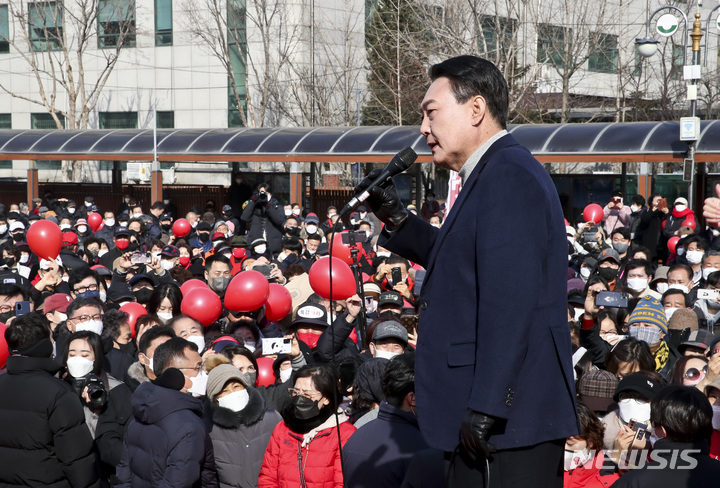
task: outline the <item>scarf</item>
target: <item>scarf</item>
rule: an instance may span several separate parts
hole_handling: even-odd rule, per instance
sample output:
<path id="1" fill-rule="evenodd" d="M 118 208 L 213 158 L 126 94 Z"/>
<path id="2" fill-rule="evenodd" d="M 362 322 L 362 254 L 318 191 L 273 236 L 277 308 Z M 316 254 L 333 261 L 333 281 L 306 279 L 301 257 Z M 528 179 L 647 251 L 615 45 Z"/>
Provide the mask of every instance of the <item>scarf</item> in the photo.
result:
<path id="1" fill-rule="evenodd" d="M 669 346 L 665 340 L 661 340 L 660 345 L 658 349 L 654 355 L 656 368 L 655 370 L 658 374 L 664 369 L 668 361 L 669 357 Z"/>

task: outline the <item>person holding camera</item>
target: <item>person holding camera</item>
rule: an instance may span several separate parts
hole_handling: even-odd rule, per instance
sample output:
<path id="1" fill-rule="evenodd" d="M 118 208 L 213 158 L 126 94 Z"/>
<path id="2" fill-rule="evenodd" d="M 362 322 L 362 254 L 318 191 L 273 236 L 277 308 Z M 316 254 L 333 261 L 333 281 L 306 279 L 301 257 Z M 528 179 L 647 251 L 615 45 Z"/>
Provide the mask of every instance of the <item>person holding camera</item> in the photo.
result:
<path id="1" fill-rule="evenodd" d="M 247 223 L 250 227 L 247 237 L 247 242 L 252 242 L 257 239 L 261 238 L 266 240 L 269 249 L 274 256 L 282 250 L 282 241 L 283 227 L 286 219 L 283 207 L 280 204 L 271 194 L 269 185 L 261 182 L 258 186 L 251 199 L 247 201 L 241 217 L 242 221 Z"/>
<path id="2" fill-rule="evenodd" d="M 108 481 L 114 476 L 115 468 L 120 461 L 122 453 L 124 434 L 132 414 L 130 401 L 132 393 L 129 387 L 103 370 L 103 346 L 101 338 L 97 333 L 82 330 L 71 335 L 63 356 L 63 364 L 67 372 L 65 379 L 71 385 L 83 404 L 86 422 L 100 457 L 101 476 Z"/>
<path id="3" fill-rule="evenodd" d="M 630 224 L 631 210 L 629 206 L 624 205 L 622 192 L 616 190 L 613 194 L 610 202 L 603 208 L 604 220 L 604 228 L 607 234 L 611 234 L 616 229 L 628 226 Z"/>

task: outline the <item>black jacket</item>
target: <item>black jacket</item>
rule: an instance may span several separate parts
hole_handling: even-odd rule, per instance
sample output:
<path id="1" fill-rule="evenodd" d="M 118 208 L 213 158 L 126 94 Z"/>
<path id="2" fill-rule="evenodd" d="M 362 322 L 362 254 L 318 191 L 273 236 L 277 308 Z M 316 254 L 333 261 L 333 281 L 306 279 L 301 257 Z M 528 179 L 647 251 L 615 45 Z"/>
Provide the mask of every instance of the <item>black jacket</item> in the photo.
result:
<path id="1" fill-rule="evenodd" d="M 130 488 L 155 487 L 217 487 L 218 483 L 212 444 L 202 418 L 203 410 L 202 401 L 182 392 L 158 386 L 150 382 L 139 385 L 132 397 L 133 417 L 125 437 L 122 459 L 116 470 L 118 481 L 117 486 Z"/>
<path id="2" fill-rule="evenodd" d="M 98 475 L 93 452 L 93 440 L 86 424 L 82 405 L 79 398 L 70 385 L 52 376 L 60 369 L 52 359 L 12 356 L 7 359 L 7 374 L 0 376 L 0 486 L 40 486 L 53 488 L 98 486 Z"/>
<path id="3" fill-rule="evenodd" d="M 282 231 L 285 219 L 284 209 L 274 197 L 266 204 L 259 203 L 249 200 L 241 216 L 241 220 L 249 224 L 250 226 L 247 237 L 248 244 L 259 238 L 265 237 L 267 241 L 267 248 L 274 254 L 279 253 L 282 249 Z"/>
<path id="4" fill-rule="evenodd" d="M 357 318 L 350 323 L 346 321 L 347 312 L 340 316 L 334 321 L 332 325 L 324 330 L 319 339 L 315 350 L 314 359 L 319 362 L 327 363 L 334 362 L 350 357 L 357 356 L 360 352 L 357 346 L 349 337 L 357 323 Z"/>

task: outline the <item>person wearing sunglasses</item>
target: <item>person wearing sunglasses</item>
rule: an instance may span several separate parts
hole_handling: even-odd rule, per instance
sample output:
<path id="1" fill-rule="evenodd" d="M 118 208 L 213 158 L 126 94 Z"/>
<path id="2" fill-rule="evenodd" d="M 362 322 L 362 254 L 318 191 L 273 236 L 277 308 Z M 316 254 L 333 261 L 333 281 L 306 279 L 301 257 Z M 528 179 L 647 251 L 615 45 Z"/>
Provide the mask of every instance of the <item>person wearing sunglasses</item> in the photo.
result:
<path id="1" fill-rule="evenodd" d="M 685 386 L 694 386 L 703 392 L 706 386 L 710 384 L 714 378 L 713 374 L 708 375 L 708 358 L 700 356 L 684 356 L 677 361 L 673 368 L 670 384 L 677 384 Z"/>

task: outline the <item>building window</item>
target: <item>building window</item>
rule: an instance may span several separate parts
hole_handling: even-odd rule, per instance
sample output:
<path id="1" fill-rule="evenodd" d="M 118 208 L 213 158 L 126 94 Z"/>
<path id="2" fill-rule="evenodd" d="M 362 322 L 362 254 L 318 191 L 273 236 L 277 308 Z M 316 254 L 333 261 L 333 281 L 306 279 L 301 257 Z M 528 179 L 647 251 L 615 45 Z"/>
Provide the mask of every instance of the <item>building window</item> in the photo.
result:
<path id="1" fill-rule="evenodd" d="M 245 57 L 247 53 L 246 28 L 246 12 L 244 0 L 229 0 L 227 5 L 228 31 L 228 45 L 233 76 L 228 76 L 228 127 L 244 127 L 241 109 L 245 112 L 247 94 Z M 240 109 L 235 97 L 236 89 L 240 102 Z"/>
<path id="2" fill-rule="evenodd" d="M 597 43 L 594 50 L 589 57 L 588 66 L 589 71 L 604 73 L 617 73 L 618 49 L 618 43 L 617 36 L 606 34 L 591 34 L 591 36 L 597 36 Z"/>
<path id="3" fill-rule="evenodd" d="M 51 2 L 35 3 L 28 4 L 28 26 L 30 45 L 34 51 L 45 51 L 60 50 L 63 44 L 63 21 L 62 4 L 52 1 Z"/>
<path id="4" fill-rule="evenodd" d="M 138 117 L 137 112 L 99 112 L 99 129 L 137 129 L 138 125 Z"/>
<path id="5" fill-rule="evenodd" d="M 31 129 L 58 130 L 57 124 L 50 113 L 33 113 L 31 116 Z M 36 168 L 40 170 L 60 170 L 62 167 L 62 161 L 58 160 L 36 160 Z M 66 126 L 64 116 L 57 114 L 62 124 L 63 128 Z"/>
<path id="6" fill-rule="evenodd" d="M 98 33 L 98 48 L 117 48 L 118 46 L 129 47 L 135 47 L 136 43 L 135 12 L 135 4 L 134 0 L 98 0 L 98 25 L 97 29 Z"/>
<path id="7" fill-rule="evenodd" d="M 564 69 L 565 63 L 565 45 L 567 40 L 571 39 L 572 33 L 571 29 L 561 27 L 548 24 L 539 24 L 537 30 L 537 62 L 551 64 L 558 69 Z"/>
<path id="8" fill-rule="evenodd" d="M 0 5 L 0 53 L 5 53 L 9 52 L 9 26 L 8 5 Z"/>
<path id="9" fill-rule="evenodd" d="M 172 0 L 155 0 L 155 46 L 171 46 L 173 42 L 172 15 Z"/>
<path id="10" fill-rule="evenodd" d="M 0 114 L 0 129 L 12 129 L 12 115 L 8 113 L 9 114 Z"/>
<path id="11" fill-rule="evenodd" d="M 157 120 L 156 127 L 159 129 L 171 129 L 175 127 L 174 122 L 174 111 L 157 111 L 156 114 Z"/>
<path id="12" fill-rule="evenodd" d="M 482 16 L 480 20 L 480 32 L 478 36 L 478 47 L 483 56 L 491 60 L 498 60 L 506 58 L 509 54 L 512 57 L 514 38 L 518 20 L 495 16 Z"/>

